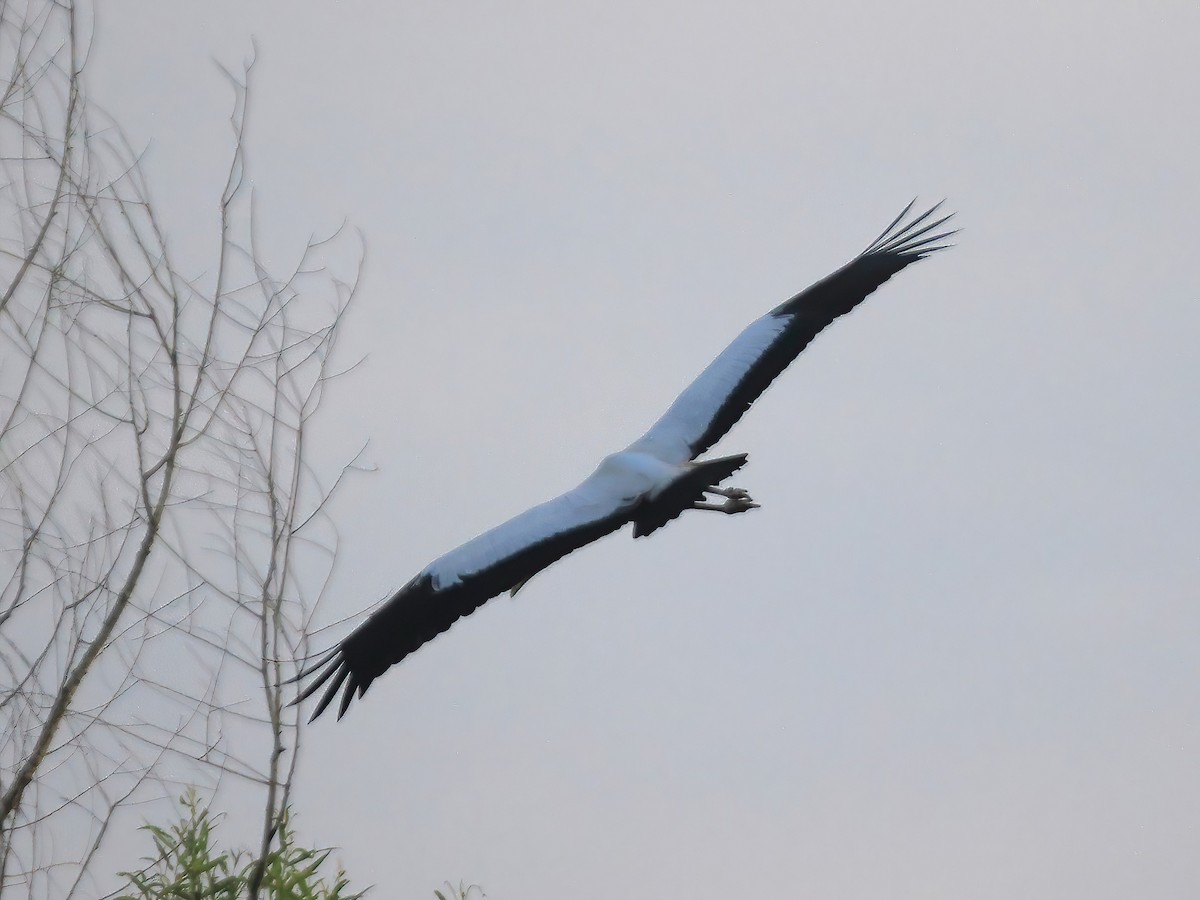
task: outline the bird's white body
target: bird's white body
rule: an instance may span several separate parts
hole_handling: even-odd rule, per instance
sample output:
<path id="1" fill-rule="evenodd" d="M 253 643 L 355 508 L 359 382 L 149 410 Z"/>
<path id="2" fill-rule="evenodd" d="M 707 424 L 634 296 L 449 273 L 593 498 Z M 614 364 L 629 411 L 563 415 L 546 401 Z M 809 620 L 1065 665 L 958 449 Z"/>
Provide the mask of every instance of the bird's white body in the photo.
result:
<path id="1" fill-rule="evenodd" d="M 644 450 L 635 446 L 606 456 L 594 472 L 574 489 L 525 511 L 438 558 L 416 577 L 431 576 L 435 590 L 459 583 L 463 578 L 484 570 L 534 541 L 542 540 L 567 528 L 606 519 L 624 508 L 631 508 L 644 498 L 652 500 L 686 471 L 687 465 L 671 464 Z"/>

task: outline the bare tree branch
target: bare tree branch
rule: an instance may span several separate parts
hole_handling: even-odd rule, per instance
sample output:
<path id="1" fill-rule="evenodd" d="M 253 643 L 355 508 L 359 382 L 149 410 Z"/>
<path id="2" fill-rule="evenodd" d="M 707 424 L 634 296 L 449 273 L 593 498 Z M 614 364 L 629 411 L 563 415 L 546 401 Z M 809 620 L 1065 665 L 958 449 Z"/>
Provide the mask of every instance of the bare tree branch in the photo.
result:
<path id="1" fill-rule="evenodd" d="M 86 95 L 91 9 L 71 0 L 0 0 L 0 212 L 0 759 L 0 887 L 22 896 L 93 896 L 110 873 L 95 871 L 119 811 L 174 796 L 187 783 L 218 790 L 226 778 L 261 792 L 255 895 L 290 799 L 300 721 L 285 705 L 284 686 L 305 650 L 305 627 L 324 588 L 337 546 L 326 503 L 346 470 L 318 478 L 306 455 L 330 378 L 340 322 L 356 288 L 362 255 L 348 231 L 308 243 L 287 276 L 275 278 L 257 236 L 259 220 L 249 185 L 246 141 L 253 56 L 239 74 L 225 73 L 234 91 L 231 154 L 224 185 L 214 185 L 216 259 L 204 277 L 182 271 L 151 193 L 144 159 Z"/>

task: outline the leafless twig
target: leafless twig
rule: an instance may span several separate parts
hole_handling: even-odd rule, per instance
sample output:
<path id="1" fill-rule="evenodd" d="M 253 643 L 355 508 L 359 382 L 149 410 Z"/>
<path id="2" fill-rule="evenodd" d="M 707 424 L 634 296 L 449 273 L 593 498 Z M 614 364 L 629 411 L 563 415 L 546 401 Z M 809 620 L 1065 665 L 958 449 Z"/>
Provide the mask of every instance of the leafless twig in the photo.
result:
<path id="1" fill-rule="evenodd" d="M 273 277 L 258 245 L 245 142 L 251 63 L 230 80 L 235 93 L 229 178 L 216 192 L 218 255 L 207 277 L 190 277 L 176 262 L 138 154 L 86 96 L 87 10 L 68 0 L 0 1 L 0 238 L 0 773 L 0 888 L 22 896 L 94 895 L 109 873 L 92 871 L 117 810 L 176 793 L 182 784 L 218 785 L 230 777 L 261 792 L 260 857 L 266 858 L 290 796 L 300 725 L 282 690 L 304 648 L 304 627 L 332 565 L 333 532 L 323 513 L 329 494 L 308 464 L 307 447 L 326 388 L 340 323 L 354 292 L 362 260 L 342 239 L 310 242 L 289 277 Z"/>

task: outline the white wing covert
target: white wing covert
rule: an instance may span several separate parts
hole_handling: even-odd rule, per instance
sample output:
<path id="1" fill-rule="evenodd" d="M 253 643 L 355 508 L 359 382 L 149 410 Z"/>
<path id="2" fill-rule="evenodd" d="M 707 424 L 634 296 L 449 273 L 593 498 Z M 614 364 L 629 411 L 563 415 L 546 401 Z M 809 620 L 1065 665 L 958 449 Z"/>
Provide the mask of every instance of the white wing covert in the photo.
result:
<path id="1" fill-rule="evenodd" d="M 680 463 L 696 457 L 693 447 L 709 427 L 717 412 L 786 329 L 788 318 L 766 315 L 751 324 L 683 391 L 659 419 L 630 449 L 644 451 L 666 461 Z"/>

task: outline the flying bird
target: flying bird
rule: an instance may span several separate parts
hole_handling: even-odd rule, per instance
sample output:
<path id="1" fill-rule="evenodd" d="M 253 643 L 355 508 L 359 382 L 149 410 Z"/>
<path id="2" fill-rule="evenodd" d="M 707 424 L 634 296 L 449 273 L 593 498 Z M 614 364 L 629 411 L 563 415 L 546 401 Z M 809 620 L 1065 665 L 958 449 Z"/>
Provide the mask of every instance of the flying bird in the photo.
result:
<path id="1" fill-rule="evenodd" d="M 570 553 L 632 523 L 634 538 L 649 535 L 691 508 L 735 515 L 759 507 L 744 489 L 720 486 L 747 461 L 746 453 L 707 459 L 699 458 L 737 423 L 750 406 L 817 334 L 838 317 L 848 313 L 886 281 L 912 263 L 946 247 L 953 230 L 938 230 L 952 215 L 935 217 L 941 203 L 906 222 L 915 200 L 862 253 L 846 265 L 751 323 L 677 398 L 650 430 L 628 447 L 604 458 L 595 472 L 572 490 L 530 509 L 434 560 L 399 590 L 339 644 L 297 675 L 298 680 L 314 676 L 293 702 L 297 703 L 325 688 L 309 721 L 316 720 L 340 693 L 339 720 L 356 695 L 361 697 L 377 677 L 495 596 L 508 591 L 515 595 L 533 576 Z"/>

